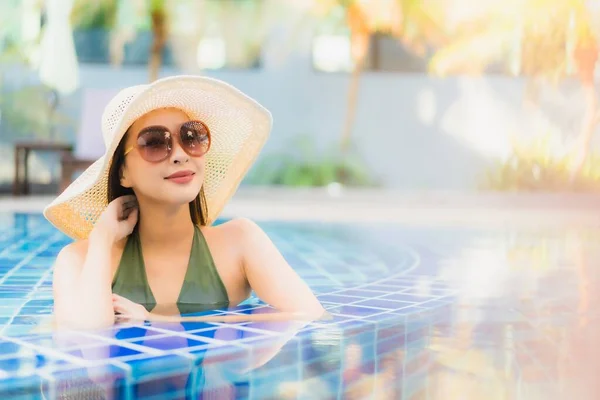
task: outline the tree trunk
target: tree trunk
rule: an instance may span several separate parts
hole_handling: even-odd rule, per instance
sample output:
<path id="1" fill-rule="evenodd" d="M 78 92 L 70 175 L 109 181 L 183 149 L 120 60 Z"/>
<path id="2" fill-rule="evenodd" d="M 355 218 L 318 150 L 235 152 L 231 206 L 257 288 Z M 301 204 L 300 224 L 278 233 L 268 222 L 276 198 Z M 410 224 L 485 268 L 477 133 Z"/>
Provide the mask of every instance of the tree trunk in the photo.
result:
<path id="1" fill-rule="evenodd" d="M 352 71 L 347 101 L 347 108 L 343 131 L 340 145 L 342 153 L 346 153 L 349 150 L 352 138 L 352 130 L 355 120 L 361 74 L 363 70 L 366 57 L 363 56 L 361 59 L 355 60 L 355 65 Z"/>
<path id="2" fill-rule="evenodd" d="M 571 173 L 571 181 L 575 180 L 582 170 L 589 153 L 591 141 L 598 122 L 597 118 L 598 110 L 598 98 L 593 84 L 586 84 L 583 89 L 585 94 L 586 102 L 585 114 L 581 132 L 576 144 L 574 161 Z"/>
<path id="3" fill-rule="evenodd" d="M 162 55 L 166 41 L 166 15 L 164 6 L 155 6 L 151 11 L 151 15 L 153 39 L 150 53 L 149 64 L 149 80 L 152 82 L 158 79 L 159 74 L 162 63 Z"/>
<path id="4" fill-rule="evenodd" d="M 571 173 L 571 181 L 574 181 L 581 172 L 589 153 L 591 141 L 598 122 L 598 96 L 595 89 L 594 82 L 594 72 L 598 55 L 598 50 L 595 43 L 585 47 L 577 49 L 575 54 L 578 70 L 578 75 L 583 87 L 586 102 L 585 113 L 581 132 L 576 144 L 574 161 Z"/>
<path id="5" fill-rule="evenodd" d="M 350 6 L 347 13 L 348 23 L 351 34 L 351 50 L 354 63 L 347 100 L 347 105 L 346 116 L 340 144 L 342 153 L 346 153 L 350 147 L 353 127 L 355 119 L 358 96 L 358 92 L 360 81 L 360 76 L 364 67 L 370 44 L 371 34 L 363 13 L 359 6 Z"/>

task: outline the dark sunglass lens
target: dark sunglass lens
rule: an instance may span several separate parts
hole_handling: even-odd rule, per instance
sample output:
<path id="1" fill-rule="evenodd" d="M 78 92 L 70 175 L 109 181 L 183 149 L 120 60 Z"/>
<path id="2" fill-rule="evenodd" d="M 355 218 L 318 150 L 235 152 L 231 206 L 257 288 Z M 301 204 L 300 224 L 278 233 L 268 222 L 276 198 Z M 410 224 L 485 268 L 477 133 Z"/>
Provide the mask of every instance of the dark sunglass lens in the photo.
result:
<path id="1" fill-rule="evenodd" d="M 206 153 L 210 146 L 210 135 L 206 125 L 198 121 L 190 121 L 182 126 L 180 134 L 182 143 L 187 152 L 191 155 L 196 156 L 200 156 Z"/>
<path id="2" fill-rule="evenodd" d="M 167 157 L 171 146 L 171 136 L 168 131 L 158 130 L 149 130 L 140 134 L 138 138 L 138 146 L 143 157 L 148 161 L 159 161 Z"/>

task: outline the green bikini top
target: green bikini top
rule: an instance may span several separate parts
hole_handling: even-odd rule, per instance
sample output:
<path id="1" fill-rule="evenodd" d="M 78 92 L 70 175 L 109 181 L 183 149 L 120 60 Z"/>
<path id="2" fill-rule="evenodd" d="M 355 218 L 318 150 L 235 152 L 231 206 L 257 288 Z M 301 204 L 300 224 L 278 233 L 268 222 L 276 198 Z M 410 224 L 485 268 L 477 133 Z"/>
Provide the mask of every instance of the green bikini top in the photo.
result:
<path id="1" fill-rule="evenodd" d="M 199 227 L 195 226 L 195 230 L 192 247 L 184 282 L 177 301 L 177 306 L 181 314 L 196 312 L 228 307 L 229 301 L 225 287 L 219 275 L 205 239 Z M 129 236 L 116 273 L 113 279 L 112 286 L 112 292 L 144 306 L 150 312 L 156 305 L 156 301 L 147 280 L 141 245 L 138 231 L 137 229 Z"/>

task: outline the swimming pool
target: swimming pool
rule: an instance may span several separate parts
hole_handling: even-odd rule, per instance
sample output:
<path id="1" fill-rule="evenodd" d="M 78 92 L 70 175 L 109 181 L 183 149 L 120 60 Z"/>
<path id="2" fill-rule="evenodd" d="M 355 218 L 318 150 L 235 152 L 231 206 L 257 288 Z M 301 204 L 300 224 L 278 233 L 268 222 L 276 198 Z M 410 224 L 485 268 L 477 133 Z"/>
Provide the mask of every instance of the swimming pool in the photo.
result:
<path id="1" fill-rule="evenodd" d="M 599 271 L 592 261 L 597 257 L 600 231 L 573 228 L 550 230 L 414 228 L 372 224 L 260 223 L 292 266 L 307 281 L 333 318 L 308 324 L 288 322 L 199 323 L 125 323 L 94 332 L 52 332 L 43 326 L 52 310 L 51 265 L 59 249 L 70 241 L 37 214 L 0 213 L 0 398 L 54 398 L 67 395 L 89 398 L 241 398 L 310 398 L 469 399 L 514 398 L 525 399 L 592 398 L 599 393 L 592 372 L 598 367 L 600 331 L 593 305 L 598 296 Z M 274 310 L 253 298 L 239 307 L 209 313 L 217 315 L 267 314 Z"/>

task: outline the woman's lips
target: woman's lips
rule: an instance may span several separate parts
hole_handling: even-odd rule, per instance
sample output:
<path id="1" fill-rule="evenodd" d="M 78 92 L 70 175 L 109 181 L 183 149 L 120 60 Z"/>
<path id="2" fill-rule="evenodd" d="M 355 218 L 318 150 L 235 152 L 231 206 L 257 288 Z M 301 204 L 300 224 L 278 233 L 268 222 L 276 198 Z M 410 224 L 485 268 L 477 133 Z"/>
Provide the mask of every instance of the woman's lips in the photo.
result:
<path id="1" fill-rule="evenodd" d="M 175 183 L 182 184 L 190 182 L 193 178 L 195 174 L 191 171 L 181 171 L 172 174 L 165 178 L 165 179 Z"/>

